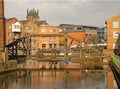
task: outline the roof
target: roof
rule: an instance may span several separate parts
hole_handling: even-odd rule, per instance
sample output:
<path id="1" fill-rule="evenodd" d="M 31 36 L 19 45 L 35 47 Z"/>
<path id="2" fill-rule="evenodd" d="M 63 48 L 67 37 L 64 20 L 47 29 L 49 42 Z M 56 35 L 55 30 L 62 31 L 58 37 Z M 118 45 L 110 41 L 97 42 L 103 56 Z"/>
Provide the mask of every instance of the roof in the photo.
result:
<path id="1" fill-rule="evenodd" d="M 9 18 L 5 20 L 7 22 L 13 19 L 14 19 L 18 20 L 14 17 L 13 18 Z"/>
<path id="2" fill-rule="evenodd" d="M 9 18 L 5 20 L 7 22 L 5 23 L 9 22 L 13 23 L 17 21 L 22 24 L 22 22 L 16 18 L 14 16 L 13 18 Z"/>
<path id="3" fill-rule="evenodd" d="M 46 20 L 42 20 L 40 21 L 36 21 L 34 22 L 38 25 L 49 25 L 47 21 Z"/>
<path id="4" fill-rule="evenodd" d="M 39 26 L 42 25 L 49 25 L 47 21 L 46 20 L 42 20 L 40 21 L 35 21 L 33 22 Z M 22 20 L 20 21 L 24 24 L 28 22 L 30 20 Z"/>
<path id="5" fill-rule="evenodd" d="M 6 21 L 8 21 L 13 19 L 15 18 L 10 18 L 6 19 Z"/>
<path id="6" fill-rule="evenodd" d="M 22 20 L 20 21 L 24 24 L 28 22 L 28 20 Z"/>
<path id="7" fill-rule="evenodd" d="M 60 26 L 71 26 L 80 27 L 84 27 L 93 28 L 97 28 L 99 27 L 92 26 L 80 25 L 68 24 L 60 24 Z"/>

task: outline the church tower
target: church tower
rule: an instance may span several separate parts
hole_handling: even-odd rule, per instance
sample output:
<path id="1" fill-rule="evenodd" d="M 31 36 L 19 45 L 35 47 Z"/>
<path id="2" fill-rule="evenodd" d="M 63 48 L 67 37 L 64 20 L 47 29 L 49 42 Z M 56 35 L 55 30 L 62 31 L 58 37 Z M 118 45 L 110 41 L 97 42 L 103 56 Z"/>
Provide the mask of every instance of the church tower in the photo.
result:
<path id="1" fill-rule="evenodd" d="M 5 24 L 4 11 L 4 0 L 0 0 L 0 58 L 2 58 L 2 53 L 4 52 L 5 42 Z"/>
<path id="2" fill-rule="evenodd" d="M 26 19 L 29 20 L 35 21 L 39 21 L 40 17 L 39 19 L 39 11 L 34 9 L 30 10 L 30 12 L 27 8 L 27 14 Z"/>

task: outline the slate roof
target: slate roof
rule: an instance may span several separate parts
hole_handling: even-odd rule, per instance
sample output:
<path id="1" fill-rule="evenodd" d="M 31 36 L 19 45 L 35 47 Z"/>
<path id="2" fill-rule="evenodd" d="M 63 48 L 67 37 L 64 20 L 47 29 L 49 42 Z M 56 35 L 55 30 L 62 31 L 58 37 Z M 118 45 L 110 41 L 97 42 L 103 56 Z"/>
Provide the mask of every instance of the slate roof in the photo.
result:
<path id="1" fill-rule="evenodd" d="M 43 20 L 39 21 L 35 21 L 35 22 L 38 26 L 43 25 L 49 25 L 47 21 L 46 20 Z"/>

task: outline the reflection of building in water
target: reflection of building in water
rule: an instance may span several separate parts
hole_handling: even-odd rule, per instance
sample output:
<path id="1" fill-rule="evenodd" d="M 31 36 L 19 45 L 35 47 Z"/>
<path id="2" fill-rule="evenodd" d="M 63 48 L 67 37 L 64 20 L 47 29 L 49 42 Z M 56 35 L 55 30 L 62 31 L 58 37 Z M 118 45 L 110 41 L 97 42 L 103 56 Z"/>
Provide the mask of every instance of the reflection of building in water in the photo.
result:
<path id="1" fill-rule="evenodd" d="M 116 81 L 112 72 L 108 72 L 107 75 L 107 89 L 118 89 L 118 87 Z"/>

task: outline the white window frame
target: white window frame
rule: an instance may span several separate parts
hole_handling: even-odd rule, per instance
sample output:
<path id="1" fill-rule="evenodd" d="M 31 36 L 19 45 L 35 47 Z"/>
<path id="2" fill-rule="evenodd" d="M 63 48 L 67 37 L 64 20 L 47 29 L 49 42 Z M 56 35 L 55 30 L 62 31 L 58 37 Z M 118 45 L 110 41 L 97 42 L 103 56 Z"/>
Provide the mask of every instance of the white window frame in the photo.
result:
<path id="1" fill-rule="evenodd" d="M 119 37 L 119 33 L 117 32 L 113 32 L 113 39 L 118 39 Z"/>
<path id="2" fill-rule="evenodd" d="M 119 27 L 119 23 L 120 22 L 116 21 L 114 22 L 113 23 L 113 28 L 118 28 Z"/>
<path id="3" fill-rule="evenodd" d="M 46 29 L 41 29 L 41 32 L 46 32 Z"/>
<path id="4" fill-rule="evenodd" d="M 50 28 L 49 32 L 53 32 L 52 28 L 51 30 Z"/>
<path id="5" fill-rule="evenodd" d="M 27 25 L 26 30 L 33 31 L 33 28 L 32 27 L 28 27 Z"/>
<path id="6" fill-rule="evenodd" d="M 14 22 L 16 23 L 13 23 L 11 27 L 13 33 L 14 32 L 21 32 L 21 24 L 18 22 Z"/>
<path id="7" fill-rule="evenodd" d="M 118 44 L 113 44 L 113 49 L 118 49 Z"/>

